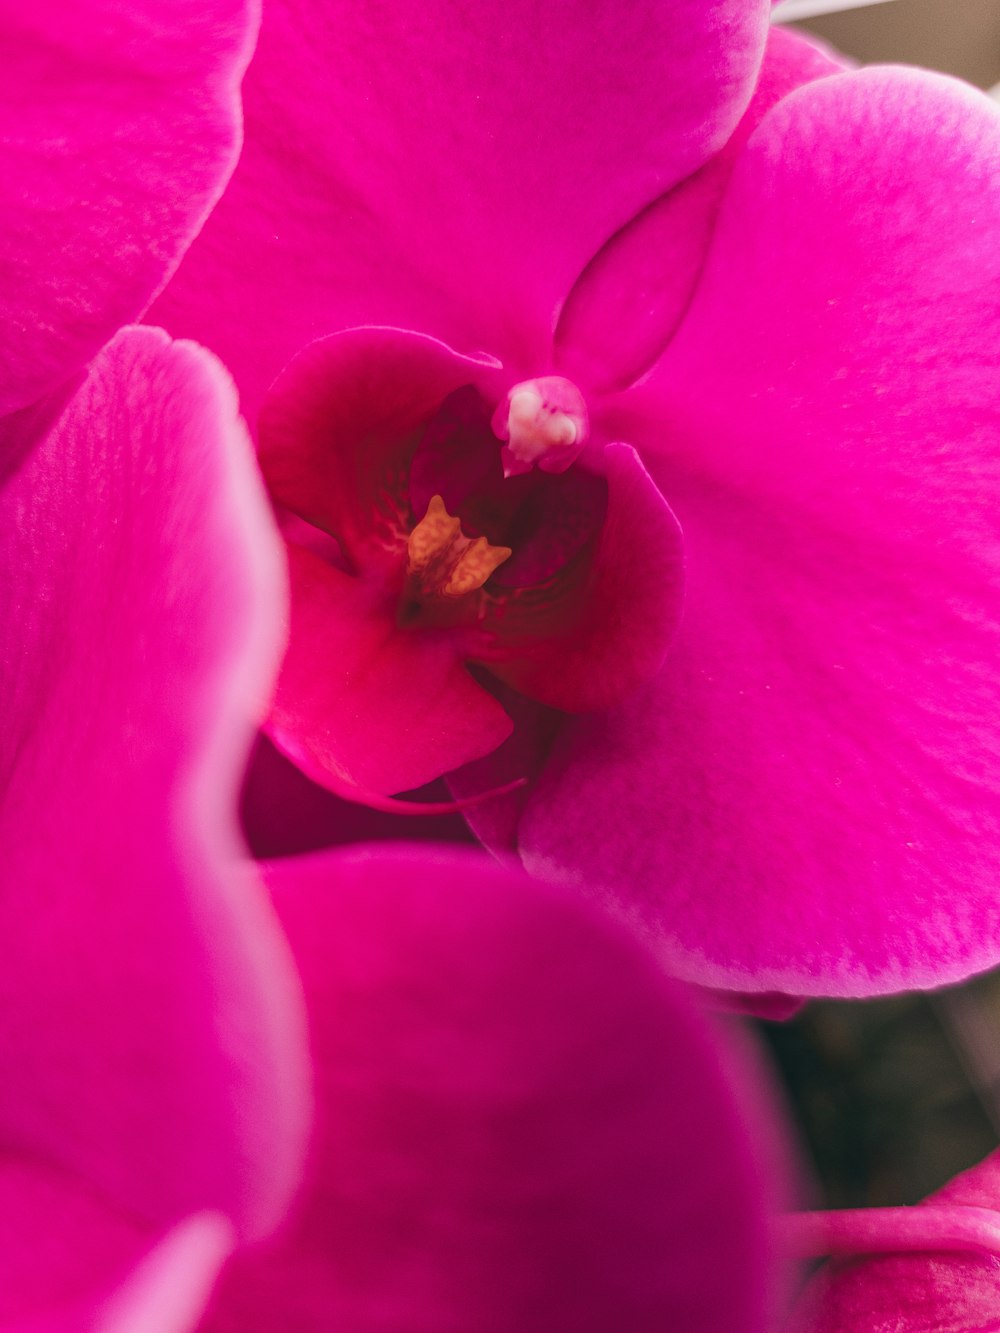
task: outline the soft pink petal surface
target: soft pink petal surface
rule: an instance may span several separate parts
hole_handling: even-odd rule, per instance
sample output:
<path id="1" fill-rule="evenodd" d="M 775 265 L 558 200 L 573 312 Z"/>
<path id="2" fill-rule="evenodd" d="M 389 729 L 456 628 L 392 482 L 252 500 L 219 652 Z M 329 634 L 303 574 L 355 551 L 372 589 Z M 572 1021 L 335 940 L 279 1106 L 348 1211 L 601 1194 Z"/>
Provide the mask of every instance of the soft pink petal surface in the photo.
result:
<path id="1" fill-rule="evenodd" d="M 14 1168 L 60 1170 L 135 1226 L 161 1228 L 190 1212 L 212 1207 L 229 1215 L 243 1235 L 272 1226 L 296 1180 L 304 1127 L 304 1050 L 298 992 L 279 932 L 242 855 L 234 820 L 238 774 L 276 664 L 281 608 L 280 559 L 230 384 L 218 364 L 199 350 L 146 329 L 125 331 L 102 353 L 51 434 L 41 440 L 0 495 L 0 665 L 5 721 L 0 753 L 0 832 L 6 861 L 0 904 L 0 1138 Z"/>
<path id="2" fill-rule="evenodd" d="M 275 863 L 267 874 L 307 987 L 318 1070 L 319 1117 L 310 1188 L 290 1229 L 270 1248 L 238 1259 L 227 1269 L 207 1331 L 274 1329 L 474 1333 L 685 1329 L 685 1333 L 742 1333 L 763 1328 L 765 1272 L 761 1185 L 748 1135 L 757 1105 L 745 1086 L 737 1106 L 721 1054 L 682 997 L 628 936 L 570 901 L 473 856 L 413 849 L 380 855 L 373 850 Z"/>
<path id="3" fill-rule="evenodd" d="M 809 1283 L 788 1326 L 787 1333 L 994 1333 L 1000 1329 L 1000 1264 L 996 1255 L 919 1252 L 830 1261 Z M 958 1177 L 924 1201 L 928 1204 L 951 1206 L 958 1216 L 963 1207 L 997 1210 L 996 1221 L 1000 1225 L 1000 1162 L 996 1154 Z"/>
<path id="4" fill-rule="evenodd" d="M 1000 529 L 997 521 L 1000 348 L 1000 111 L 984 97 L 943 77 L 873 68 L 820 81 L 793 93 L 764 119 L 736 164 L 702 282 L 680 331 L 647 385 L 635 391 L 635 425 L 656 479 L 684 528 L 687 583 L 682 628 L 656 685 L 617 712 L 567 729 L 521 825 L 527 863 L 605 881 L 647 927 L 682 944 L 687 974 L 718 988 L 850 995 L 943 983 L 995 963 L 1000 952 L 1000 682 Z"/>
<path id="5" fill-rule="evenodd" d="M 344 795 L 353 788 L 388 795 L 416 788 L 496 748 L 509 736 L 512 724 L 500 704 L 472 678 L 464 664 L 460 640 L 444 629 L 400 628 L 397 623 L 398 599 L 370 581 L 344 573 L 308 550 L 287 546 L 292 594 L 289 641 L 268 723 L 271 739 L 315 780 Z"/>
<path id="6" fill-rule="evenodd" d="M 239 145 L 239 80 L 250 53 L 256 26 L 255 0 L 133 0 L 123 7 L 103 0 L 50 0 L 32 7 L 6 0 L 0 6 L 3 46 L 0 55 L 0 285 L 5 309 L 0 331 L 0 415 L 27 404 L 79 370 L 117 328 L 140 314 L 164 282 L 216 199 L 235 163 Z"/>
<path id="7" fill-rule="evenodd" d="M 640 0 L 626 7 L 604 0 L 581 11 L 564 0 L 466 5 L 457 2 L 305 5 L 299 0 L 278 0 L 266 7 L 260 44 L 246 83 L 247 145 L 230 190 L 155 313 L 170 329 L 202 338 L 232 366 L 251 420 L 270 379 L 306 341 L 354 323 L 390 323 L 422 329 L 469 351 L 483 347 L 534 374 L 549 342 L 558 304 L 591 255 L 633 214 L 698 167 L 724 142 L 749 99 L 766 32 L 767 0 Z"/>

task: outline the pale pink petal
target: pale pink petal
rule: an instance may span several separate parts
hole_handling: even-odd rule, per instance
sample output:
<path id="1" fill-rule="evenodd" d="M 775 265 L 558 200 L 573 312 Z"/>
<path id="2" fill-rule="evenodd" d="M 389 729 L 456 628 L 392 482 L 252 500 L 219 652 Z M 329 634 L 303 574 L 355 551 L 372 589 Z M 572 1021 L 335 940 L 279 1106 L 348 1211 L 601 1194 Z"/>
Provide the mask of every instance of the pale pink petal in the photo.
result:
<path id="1" fill-rule="evenodd" d="M 824 1266 L 806 1288 L 788 1326 L 787 1333 L 915 1333 L 995 1333 L 1000 1327 L 1000 1263 L 995 1252 L 956 1252 L 944 1244 L 939 1252 L 927 1248 L 913 1253 L 891 1253 L 854 1259 L 836 1259 Z M 953 1230 L 948 1221 L 963 1226 L 963 1211 L 969 1211 L 970 1219 L 990 1216 L 981 1210 L 993 1211 L 995 1236 L 1000 1233 L 1000 1158 L 995 1154 L 961 1175 L 924 1201 L 936 1214 L 935 1222 L 945 1234 Z M 870 1229 L 873 1240 L 878 1234 L 879 1210 L 873 1210 Z M 906 1212 L 922 1213 L 925 1205 Z"/>
<path id="2" fill-rule="evenodd" d="M 5 0 L 0 5 L 0 215 L 3 219 L 0 270 L 5 312 L 0 331 L 0 414 L 25 405 L 76 373 L 118 327 L 139 315 L 165 281 L 219 195 L 237 159 L 240 128 L 239 83 L 257 28 L 253 0 L 132 0 L 125 5 L 99 0 L 49 0 L 33 6 Z"/>
<path id="3" fill-rule="evenodd" d="M 617 713 L 567 729 L 521 824 L 527 863 L 601 881 L 653 930 L 681 944 L 686 974 L 719 988 L 856 995 L 941 984 L 995 964 L 1000 956 L 1000 675 L 1000 526 L 1000 296 L 1000 110 L 978 93 L 937 75 L 874 69 L 819 81 L 790 95 L 764 119 L 735 168 L 703 280 L 687 318 L 647 386 L 634 390 L 637 418 L 648 411 L 647 460 L 684 530 L 688 585 L 680 633 L 656 686 Z"/>
<path id="4" fill-rule="evenodd" d="M 298 1176 L 306 1089 L 298 991 L 280 935 L 243 856 L 234 815 L 239 774 L 277 662 L 282 606 L 279 554 L 229 380 L 214 359 L 153 329 L 126 330 L 99 357 L 65 413 L 0 492 L 0 665 L 5 725 L 0 751 L 0 839 L 4 848 L 4 888 L 0 898 L 0 1139 L 8 1156 L 66 1171 L 139 1225 L 161 1226 L 210 1207 L 230 1215 L 243 1235 L 272 1226 Z"/>
<path id="5" fill-rule="evenodd" d="M 306 7 L 291 0 L 273 0 L 265 9 L 261 40 L 246 83 L 247 145 L 231 188 L 157 309 L 156 318 L 209 344 L 232 366 L 251 420 L 269 381 L 304 343 L 347 325 L 377 323 L 419 328 L 469 352 L 484 347 L 526 373 L 539 374 L 559 303 L 590 256 L 636 212 L 699 166 L 724 142 L 749 99 L 767 27 L 767 0 L 600 0 L 582 12 L 567 0 L 494 0 L 471 6 L 448 0 L 370 8 L 348 0 Z"/>
<path id="6" fill-rule="evenodd" d="M 501 706 L 473 679 L 464 665 L 461 639 L 443 629 L 401 628 L 397 623 L 397 605 L 380 585 L 344 573 L 311 552 L 291 544 L 288 549 L 292 602 L 288 645 L 267 727 L 274 742 L 314 780 L 341 794 L 391 794 L 413 789 L 496 748 L 510 733 L 512 724 Z"/>
<path id="7" fill-rule="evenodd" d="M 748 1137 L 760 1105 L 742 1081 L 737 1102 L 723 1056 L 680 994 L 633 939 L 578 904 L 474 856 L 414 849 L 384 854 L 368 851 L 276 863 L 267 873 L 307 987 L 318 1070 L 319 1115 L 312 1184 L 290 1229 L 271 1248 L 236 1259 L 225 1275 L 205 1333 L 347 1329 L 354 1333 L 441 1333 L 442 1329 L 497 1333 L 601 1333 L 627 1329 L 631 1333 L 750 1333 L 765 1327 L 767 1243 L 763 1233 L 761 1163 Z"/>
<path id="8" fill-rule="evenodd" d="M 833 55 L 799 33 L 772 27 L 751 103 L 725 145 L 699 170 L 633 218 L 599 250 L 577 280 L 561 312 L 554 339 L 557 368 L 597 394 L 625 388 L 654 364 L 681 320 L 697 284 L 729 177 L 747 140 L 768 110 L 796 87 L 843 68 Z M 621 433 L 612 426 L 608 432 L 613 439 Z M 605 424 L 599 406 L 597 424 Z"/>

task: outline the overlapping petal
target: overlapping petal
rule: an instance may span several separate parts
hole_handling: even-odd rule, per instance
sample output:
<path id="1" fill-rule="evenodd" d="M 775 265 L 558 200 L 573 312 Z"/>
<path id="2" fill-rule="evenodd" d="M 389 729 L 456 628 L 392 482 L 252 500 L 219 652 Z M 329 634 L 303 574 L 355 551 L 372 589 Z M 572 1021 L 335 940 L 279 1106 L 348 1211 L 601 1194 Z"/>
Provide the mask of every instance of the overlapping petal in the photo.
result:
<path id="1" fill-rule="evenodd" d="M 0 905 L 0 1135 L 4 1148 L 5 1218 L 41 1216 L 48 1196 L 53 1216 L 37 1242 L 70 1261 L 54 1219 L 73 1219 L 110 1264 L 134 1258 L 165 1227 L 207 1207 L 227 1215 L 244 1237 L 273 1226 L 298 1176 L 306 1086 L 298 988 L 276 925 L 242 857 L 233 810 L 240 767 L 276 665 L 282 599 L 279 558 L 230 384 L 218 364 L 197 349 L 146 329 L 125 331 L 99 357 L 52 431 L 38 442 L 0 494 L 0 665 L 5 719 L 0 750 L 0 830 L 6 863 Z M 42 1296 L 70 1298 L 54 1261 Z"/>
<path id="2" fill-rule="evenodd" d="M 31 7 L 5 0 L 0 10 L 3 33 L 0 86 L 0 289 L 4 294 L 4 317 L 0 333 L 0 415 L 26 405 L 78 371 L 122 324 L 139 316 L 168 276 L 218 196 L 237 158 L 240 126 L 238 87 L 256 32 L 256 4 L 251 0 L 135 0 L 124 7 L 101 0 L 55 0 Z"/>
<path id="3" fill-rule="evenodd" d="M 524 1333 L 555 1329 L 750 1333 L 765 1326 L 768 1243 L 764 1234 L 761 1160 L 749 1137 L 759 1105 L 746 1085 L 737 1105 L 723 1059 L 681 995 L 632 939 L 574 902 L 469 854 L 367 850 L 274 863 L 267 876 L 307 987 L 317 1065 L 319 1105 L 312 1184 L 291 1227 L 270 1248 L 235 1259 L 222 1282 L 206 1333 L 284 1328 L 439 1333 L 442 1328 Z"/>
<path id="4" fill-rule="evenodd" d="M 1000 347 L 1000 114 L 984 97 L 950 80 L 910 71 L 875 69 L 820 81 L 793 94 L 764 119 L 736 165 L 702 282 L 684 324 L 634 405 L 650 417 L 649 446 L 663 449 L 652 470 L 684 528 L 688 584 L 682 629 L 656 687 L 615 713 L 568 728 L 521 826 L 528 864 L 577 870 L 611 883 L 646 923 L 683 943 L 689 972 L 719 987 L 855 994 L 941 983 L 995 963 L 1000 942 L 997 884 L 1000 819 L 1000 623 L 1000 529 L 997 522 Z"/>
<path id="5" fill-rule="evenodd" d="M 905 1253 L 891 1253 L 892 1245 L 886 1237 L 886 1253 L 831 1260 L 807 1285 L 788 1327 L 787 1333 L 911 1333 L 992 1333 L 1000 1327 L 1000 1267 L 995 1253 L 986 1248 L 986 1232 L 992 1229 L 992 1245 L 1000 1239 L 1000 1184 L 996 1153 L 950 1182 L 914 1209 L 894 1210 L 915 1214 L 911 1220 L 919 1225 L 921 1212 L 934 1215 L 924 1228 L 924 1242 Z M 985 1241 L 982 1250 L 970 1243 L 964 1253 L 955 1239 L 959 1231 L 973 1238 L 978 1225 Z M 874 1210 L 867 1239 L 876 1247 L 879 1233 L 879 1210 Z M 941 1246 L 935 1250 L 934 1230 L 939 1230 Z"/>
<path id="6" fill-rule="evenodd" d="M 600 248 L 577 279 L 560 313 L 554 340 L 557 367 L 598 395 L 626 388 L 654 365 L 682 319 L 700 277 L 716 219 L 732 171 L 748 139 L 768 111 L 795 88 L 844 68 L 834 54 L 798 33 L 771 28 L 751 101 L 729 139 L 700 169 L 634 217 Z M 619 435 L 611 426 L 611 439 Z"/>
<path id="7" fill-rule="evenodd" d="M 260 44 L 246 84 L 247 147 L 229 191 L 156 310 L 156 319 L 215 348 L 232 367 L 251 421 L 269 381 L 307 341 L 346 326 L 373 322 L 422 329 L 467 352 L 484 346 L 513 368 L 539 374 L 538 357 L 547 353 L 558 305 L 589 258 L 628 218 L 699 166 L 723 143 L 749 99 L 766 32 L 767 0 L 643 0 L 625 7 L 607 0 L 588 6 L 586 20 L 565 0 L 470 7 L 448 0 L 394 6 L 390 19 L 375 5 L 277 0 L 266 8 Z"/>

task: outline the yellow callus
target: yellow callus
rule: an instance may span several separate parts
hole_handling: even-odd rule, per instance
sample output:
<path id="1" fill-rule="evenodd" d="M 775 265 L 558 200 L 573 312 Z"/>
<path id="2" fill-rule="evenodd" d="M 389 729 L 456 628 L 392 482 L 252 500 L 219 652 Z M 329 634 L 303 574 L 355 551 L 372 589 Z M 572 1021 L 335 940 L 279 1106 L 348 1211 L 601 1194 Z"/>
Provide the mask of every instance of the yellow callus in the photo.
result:
<path id="1" fill-rule="evenodd" d="M 408 539 L 408 573 L 415 577 L 424 595 L 462 596 L 483 586 L 495 569 L 511 556 L 511 548 L 491 545 L 483 535 L 472 540 L 462 533 L 459 518 L 449 515 L 441 496 L 436 494 L 430 501 L 426 514 L 413 528 Z"/>

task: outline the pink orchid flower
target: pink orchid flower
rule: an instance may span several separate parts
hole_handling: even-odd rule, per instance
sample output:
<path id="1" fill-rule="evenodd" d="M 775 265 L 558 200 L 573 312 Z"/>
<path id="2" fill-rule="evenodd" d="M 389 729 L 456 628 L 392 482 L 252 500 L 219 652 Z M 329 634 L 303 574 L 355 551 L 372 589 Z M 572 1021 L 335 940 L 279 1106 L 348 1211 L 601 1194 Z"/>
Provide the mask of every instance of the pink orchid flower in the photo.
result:
<path id="1" fill-rule="evenodd" d="M 279 499 L 293 499 L 315 527 L 296 530 L 293 641 L 272 732 L 285 750 L 336 787 L 352 776 L 386 790 L 462 763 L 476 747 L 490 755 L 451 779 L 456 793 L 481 792 L 526 775 L 529 787 L 470 815 L 485 839 L 543 872 L 602 884 L 653 937 L 668 940 L 687 976 L 721 989 L 860 995 L 942 983 L 996 963 L 1000 944 L 1000 696 L 996 495 L 1000 117 L 986 98 L 944 77 L 887 67 L 850 72 L 791 34 L 767 31 L 766 0 L 642 0 L 634 4 L 425 4 L 376 13 L 361 5 L 269 3 L 246 87 L 247 148 L 228 192 L 157 307 L 158 319 L 213 346 L 232 367 L 252 421 L 283 366 L 261 442 Z M 485 420 L 522 432 L 521 462 L 545 441 L 587 439 L 572 469 L 605 472 L 614 555 L 589 561 L 572 625 L 556 604 L 550 653 L 543 609 L 522 632 L 535 646 L 519 658 L 499 639 L 495 657 L 459 627 L 400 622 L 380 592 L 423 568 L 409 547 L 436 494 L 457 528 L 437 541 L 452 564 L 421 596 L 444 593 L 467 543 L 513 548 L 517 541 L 479 530 L 447 503 L 446 428 L 469 384 Z M 374 486 L 374 471 L 431 448 L 434 489 Z M 469 435 L 469 453 L 506 443 L 478 425 Z M 601 544 L 571 503 L 573 540 Z M 387 529 L 396 548 L 388 576 L 377 547 Z M 651 673 L 652 678 L 610 708 L 611 694 Z M 502 586 L 503 560 L 475 598 Z M 682 562 L 684 607 L 670 635 Z M 587 602 L 588 578 L 609 584 Z M 559 530 L 557 499 L 542 519 Z M 612 591 L 626 631 L 615 633 Z"/>
<path id="2" fill-rule="evenodd" d="M 749 1088 L 737 1089 L 712 1038 L 646 951 L 592 911 L 477 859 L 422 855 L 283 863 L 267 875 L 309 992 L 321 1114 L 306 1191 L 279 1244 L 233 1261 L 204 1326 L 200 1312 L 227 1251 L 273 1229 L 299 1180 L 309 1087 L 296 971 L 235 830 L 235 786 L 251 728 L 270 691 L 282 618 L 280 566 L 229 381 L 211 356 L 151 329 L 127 329 L 97 350 L 125 313 L 142 306 L 190 235 L 232 158 L 232 87 L 245 37 L 234 8 L 170 5 L 57 7 L 11 26 L 35 118 L 20 149 L 45 145 L 55 160 L 25 163 L 14 208 L 17 233 L 51 246 L 51 265 L 29 267 L 10 244 L 9 266 L 38 280 L 12 288 L 22 302 L 6 347 L 9 413 L 1 422 L 0 671 L 6 708 L 0 801 L 6 874 L 0 1021 L 0 1326 L 8 1333 L 178 1333 L 194 1327 L 328 1327 L 333 1316 L 367 1328 L 683 1327 L 761 1333 L 768 1313 L 769 1261 L 761 1164 L 747 1128 Z"/>
<path id="3" fill-rule="evenodd" d="M 688 1330 L 692 1333 L 764 1333 L 774 1308 L 773 1255 L 767 1215 L 775 1197 L 774 1167 L 760 1133 L 770 1112 L 739 1052 L 723 1047 L 649 950 L 590 906 L 491 863 L 478 852 L 368 848 L 275 861 L 264 870 L 306 988 L 316 1068 L 316 1130 L 301 1197 L 285 1229 L 270 1243 L 233 1257 L 210 1307 L 201 1333 L 297 1330 L 512 1333 Z"/>
<path id="4" fill-rule="evenodd" d="M 958 1176 L 916 1207 L 838 1211 L 792 1218 L 788 1234 L 804 1255 L 836 1254 L 807 1285 L 787 1326 L 787 1333 L 988 1333 L 1000 1326 L 1000 1154 L 995 1153 L 976 1166 Z"/>

